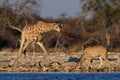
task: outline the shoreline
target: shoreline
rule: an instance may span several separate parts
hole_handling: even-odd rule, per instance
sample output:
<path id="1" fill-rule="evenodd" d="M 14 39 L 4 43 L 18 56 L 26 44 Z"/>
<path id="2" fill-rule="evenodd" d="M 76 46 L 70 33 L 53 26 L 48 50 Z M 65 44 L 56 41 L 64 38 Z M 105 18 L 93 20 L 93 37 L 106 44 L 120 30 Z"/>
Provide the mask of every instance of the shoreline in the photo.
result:
<path id="1" fill-rule="evenodd" d="M 88 71 L 83 70 L 85 69 L 80 69 L 76 71 L 75 69 L 75 65 L 77 64 L 76 62 L 80 57 L 82 53 L 81 51 L 76 53 L 77 52 L 72 52 L 69 54 L 64 53 L 66 52 L 52 52 L 50 53 L 50 57 L 45 57 L 44 59 L 44 55 L 40 52 L 36 52 L 35 56 L 37 57 L 34 58 L 32 53 L 27 54 L 27 56 L 25 59 L 22 55 L 14 70 L 11 70 L 12 67 L 9 66 L 9 63 L 14 59 L 17 57 L 17 51 L 13 50 L 15 51 L 13 51 L 4 50 L 0 52 L 1 53 L 0 66 L 0 72 L 12 73 L 16 72 L 17 73 L 40 73 L 38 72 L 45 73 L 55 73 L 53 72 L 60 73 L 69 73 L 67 72 L 74 73 L 79 73 L 83 72 L 82 73 L 86 72 L 91 73 L 106 73 L 108 72 L 106 66 L 105 68 L 105 64 L 101 66 L 103 67 L 99 69 L 97 67 L 99 64 L 99 59 L 94 59 L 92 64 L 90 64 L 94 66 L 94 67 Z M 119 72 L 120 70 L 120 54 L 119 52 L 115 53 L 116 52 L 111 52 L 108 57 L 110 61 L 110 63 L 112 67 L 111 66 L 111 71 L 109 72 Z M 85 62 L 85 67 L 87 63 L 88 62 Z M 52 59 L 49 58 L 51 57 Z M 36 60 L 37 62 L 34 61 Z"/>

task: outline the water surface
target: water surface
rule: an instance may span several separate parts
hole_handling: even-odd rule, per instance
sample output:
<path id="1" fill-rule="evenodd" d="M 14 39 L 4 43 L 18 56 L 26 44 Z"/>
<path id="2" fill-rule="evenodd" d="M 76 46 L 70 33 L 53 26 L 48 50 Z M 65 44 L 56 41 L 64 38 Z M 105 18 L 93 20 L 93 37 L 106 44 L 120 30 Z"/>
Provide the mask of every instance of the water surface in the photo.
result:
<path id="1" fill-rule="evenodd" d="M 120 73 L 119 72 L 117 73 L 49 73 L 45 72 L 47 73 L 0 73 L 0 80 L 120 80 Z"/>

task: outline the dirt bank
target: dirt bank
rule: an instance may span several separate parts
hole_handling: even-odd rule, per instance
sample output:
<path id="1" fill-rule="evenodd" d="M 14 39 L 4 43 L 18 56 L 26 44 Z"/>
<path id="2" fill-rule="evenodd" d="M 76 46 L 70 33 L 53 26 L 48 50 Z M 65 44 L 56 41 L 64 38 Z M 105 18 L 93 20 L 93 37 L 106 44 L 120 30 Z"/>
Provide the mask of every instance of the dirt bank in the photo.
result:
<path id="1" fill-rule="evenodd" d="M 98 68 L 99 63 L 99 59 L 94 59 L 92 65 L 93 67 L 91 68 L 87 71 L 85 71 L 83 67 L 83 69 L 77 69 L 76 71 L 75 67 L 77 63 L 76 63 L 80 57 L 82 53 L 81 51 L 77 52 L 70 52 L 69 54 L 64 52 L 60 52 L 52 51 L 50 52 L 50 56 L 48 56 L 44 57 L 43 54 L 44 53 L 38 52 L 35 53 L 35 57 L 34 58 L 33 53 L 28 53 L 26 57 L 22 56 L 21 57 L 18 62 L 16 66 L 14 64 L 14 68 L 10 66 L 9 65 L 10 62 L 17 57 L 18 52 L 17 51 L 19 50 L 10 51 L 12 50 L 3 50 L 1 51 L 0 52 L 0 71 L 3 72 L 107 72 L 107 68 L 104 63 L 101 68 Z M 110 52 L 109 57 L 108 57 L 110 61 L 111 69 L 111 71 L 120 71 L 120 53 Z M 86 63 L 88 62 L 84 62 L 85 63 L 84 65 L 88 64 Z"/>

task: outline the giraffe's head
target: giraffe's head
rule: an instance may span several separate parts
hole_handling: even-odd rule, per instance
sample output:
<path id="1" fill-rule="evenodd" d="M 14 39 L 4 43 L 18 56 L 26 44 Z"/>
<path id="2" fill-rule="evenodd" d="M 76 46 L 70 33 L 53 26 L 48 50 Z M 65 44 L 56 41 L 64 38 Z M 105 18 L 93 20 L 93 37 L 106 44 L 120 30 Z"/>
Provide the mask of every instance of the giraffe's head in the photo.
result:
<path id="1" fill-rule="evenodd" d="M 53 23 L 53 29 L 59 32 L 61 31 L 61 26 L 62 28 L 63 24 L 57 23 Z"/>

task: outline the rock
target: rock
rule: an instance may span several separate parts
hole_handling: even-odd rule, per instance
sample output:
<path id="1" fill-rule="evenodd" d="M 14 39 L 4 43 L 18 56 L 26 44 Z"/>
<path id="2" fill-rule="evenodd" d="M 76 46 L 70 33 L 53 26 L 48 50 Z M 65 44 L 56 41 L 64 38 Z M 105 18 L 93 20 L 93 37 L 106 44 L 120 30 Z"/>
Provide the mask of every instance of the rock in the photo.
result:
<path id="1" fill-rule="evenodd" d="M 73 68 L 70 66 L 65 66 L 64 69 L 65 72 L 71 72 L 69 71 Z"/>
<path id="2" fill-rule="evenodd" d="M 28 68 L 22 67 L 23 66 L 19 67 L 19 70 L 24 71 L 28 71 Z"/>
<path id="3" fill-rule="evenodd" d="M 64 66 L 68 66 L 75 67 L 77 63 L 75 62 L 67 62 L 61 65 Z"/>
<path id="4" fill-rule="evenodd" d="M 49 69 L 48 68 L 44 66 L 43 65 L 41 70 L 44 72 L 45 72 Z"/>
<path id="5" fill-rule="evenodd" d="M 52 68 L 57 70 L 59 68 L 59 64 L 57 63 L 53 63 L 52 66 Z"/>

